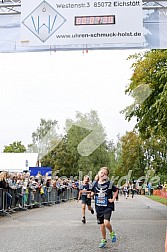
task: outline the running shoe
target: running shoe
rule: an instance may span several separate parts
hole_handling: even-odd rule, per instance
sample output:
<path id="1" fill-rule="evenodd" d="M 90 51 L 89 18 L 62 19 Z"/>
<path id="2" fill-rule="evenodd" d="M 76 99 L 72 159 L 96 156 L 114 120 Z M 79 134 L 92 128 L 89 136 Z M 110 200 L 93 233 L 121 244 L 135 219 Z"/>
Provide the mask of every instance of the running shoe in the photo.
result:
<path id="1" fill-rule="evenodd" d="M 102 239 L 99 245 L 99 248 L 104 248 L 106 246 L 107 242 L 107 240 L 106 239 Z"/>
<path id="2" fill-rule="evenodd" d="M 112 242 L 116 242 L 116 236 L 114 231 L 113 230 L 110 234 L 110 235 Z"/>
<path id="3" fill-rule="evenodd" d="M 91 210 L 91 214 L 95 214 L 94 213 L 93 207 Z"/>
<path id="4" fill-rule="evenodd" d="M 85 216 L 84 218 L 83 216 L 82 223 L 84 223 L 85 225 L 86 221 Z"/>

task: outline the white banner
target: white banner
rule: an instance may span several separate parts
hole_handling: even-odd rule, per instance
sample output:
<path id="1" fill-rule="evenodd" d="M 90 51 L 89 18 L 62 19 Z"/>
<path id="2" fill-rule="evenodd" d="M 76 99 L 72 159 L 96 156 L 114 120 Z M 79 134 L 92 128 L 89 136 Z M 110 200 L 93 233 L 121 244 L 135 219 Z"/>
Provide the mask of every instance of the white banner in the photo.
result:
<path id="1" fill-rule="evenodd" d="M 144 40 L 143 37 L 143 25 L 142 4 L 142 0 L 132 1 L 127 0 L 121 1 L 114 1 L 76 0 L 72 1 L 66 0 L 50 0 L 46 1 L 36 0 L 22 0 L 21 31 L 21 45 L 30 46 L 60 45 L 62 46 L 73 45 L 76 47 L 82 45 L 91 45 L 91 46 L 99 44 L 116 44 L 121 47 L 121 44 L 131 44 L 136 45 L 136 47 L 142 46 Z"/>

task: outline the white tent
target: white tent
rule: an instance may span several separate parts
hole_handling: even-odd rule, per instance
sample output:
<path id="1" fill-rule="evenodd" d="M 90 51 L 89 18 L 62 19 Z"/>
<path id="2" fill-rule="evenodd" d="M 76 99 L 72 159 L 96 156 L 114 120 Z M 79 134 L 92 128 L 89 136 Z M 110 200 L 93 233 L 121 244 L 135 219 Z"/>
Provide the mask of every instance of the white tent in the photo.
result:
<path id="1" fill-rule="evenodd" d="M 25 170 L 29 170 L 29 167 L 33 167 L 37 166 L 38 157 L 38 153 L 0 153 L 0 171 L 17 172 L 22 172 Z"/>

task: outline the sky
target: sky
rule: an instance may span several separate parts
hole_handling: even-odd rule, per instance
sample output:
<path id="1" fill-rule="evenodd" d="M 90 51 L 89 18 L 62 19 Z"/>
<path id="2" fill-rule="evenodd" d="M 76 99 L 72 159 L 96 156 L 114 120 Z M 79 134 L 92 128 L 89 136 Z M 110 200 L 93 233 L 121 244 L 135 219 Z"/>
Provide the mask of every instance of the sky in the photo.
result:
<path id="1" fill-rule="evenodd" d="M 139 50 L 89 50 L 88 53 L 81 51 L 70 51 L 46 52 L 0 53 L 0 63 L 1 67 L 0 74 L 0 113 L 1 117 L 0 130 L 1 134 L 0 141 L 0 152 L 2 152 L 5 146 L 17 141 L 21 141 L 26 146 L 32 142 L 32 133 L 39 127 L 40 119 L 53 120 L 57 120 L 62 133 L 66 118 L 75 119 L 76 110 L 82 113 L 88 113 L 92 110 L 97 111 L 100 120 L 107 133 L 107 139 L 116 142 L 118 134 L 123 135 L 127 131 L 132 130 L 136 121 L 126 122 L 124 115 L 119 112 L 134 101 L 128 96 L 124 92 L 132 73 L 131 65 L 132 61 L 126 59 Z"/>

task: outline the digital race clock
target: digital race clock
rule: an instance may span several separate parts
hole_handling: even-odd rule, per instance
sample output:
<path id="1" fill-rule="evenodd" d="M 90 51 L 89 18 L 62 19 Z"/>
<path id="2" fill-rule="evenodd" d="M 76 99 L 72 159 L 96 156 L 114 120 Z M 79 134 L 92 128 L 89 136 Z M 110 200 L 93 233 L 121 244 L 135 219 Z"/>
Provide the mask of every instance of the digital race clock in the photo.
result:
<path id="1" fill-rule="evenodd" d="M 103 16 L 76 16 L 75 19 L 75 26 L 84 25 L 108 25 L 115 24 L 115 15 L 107 15 Z"/>

